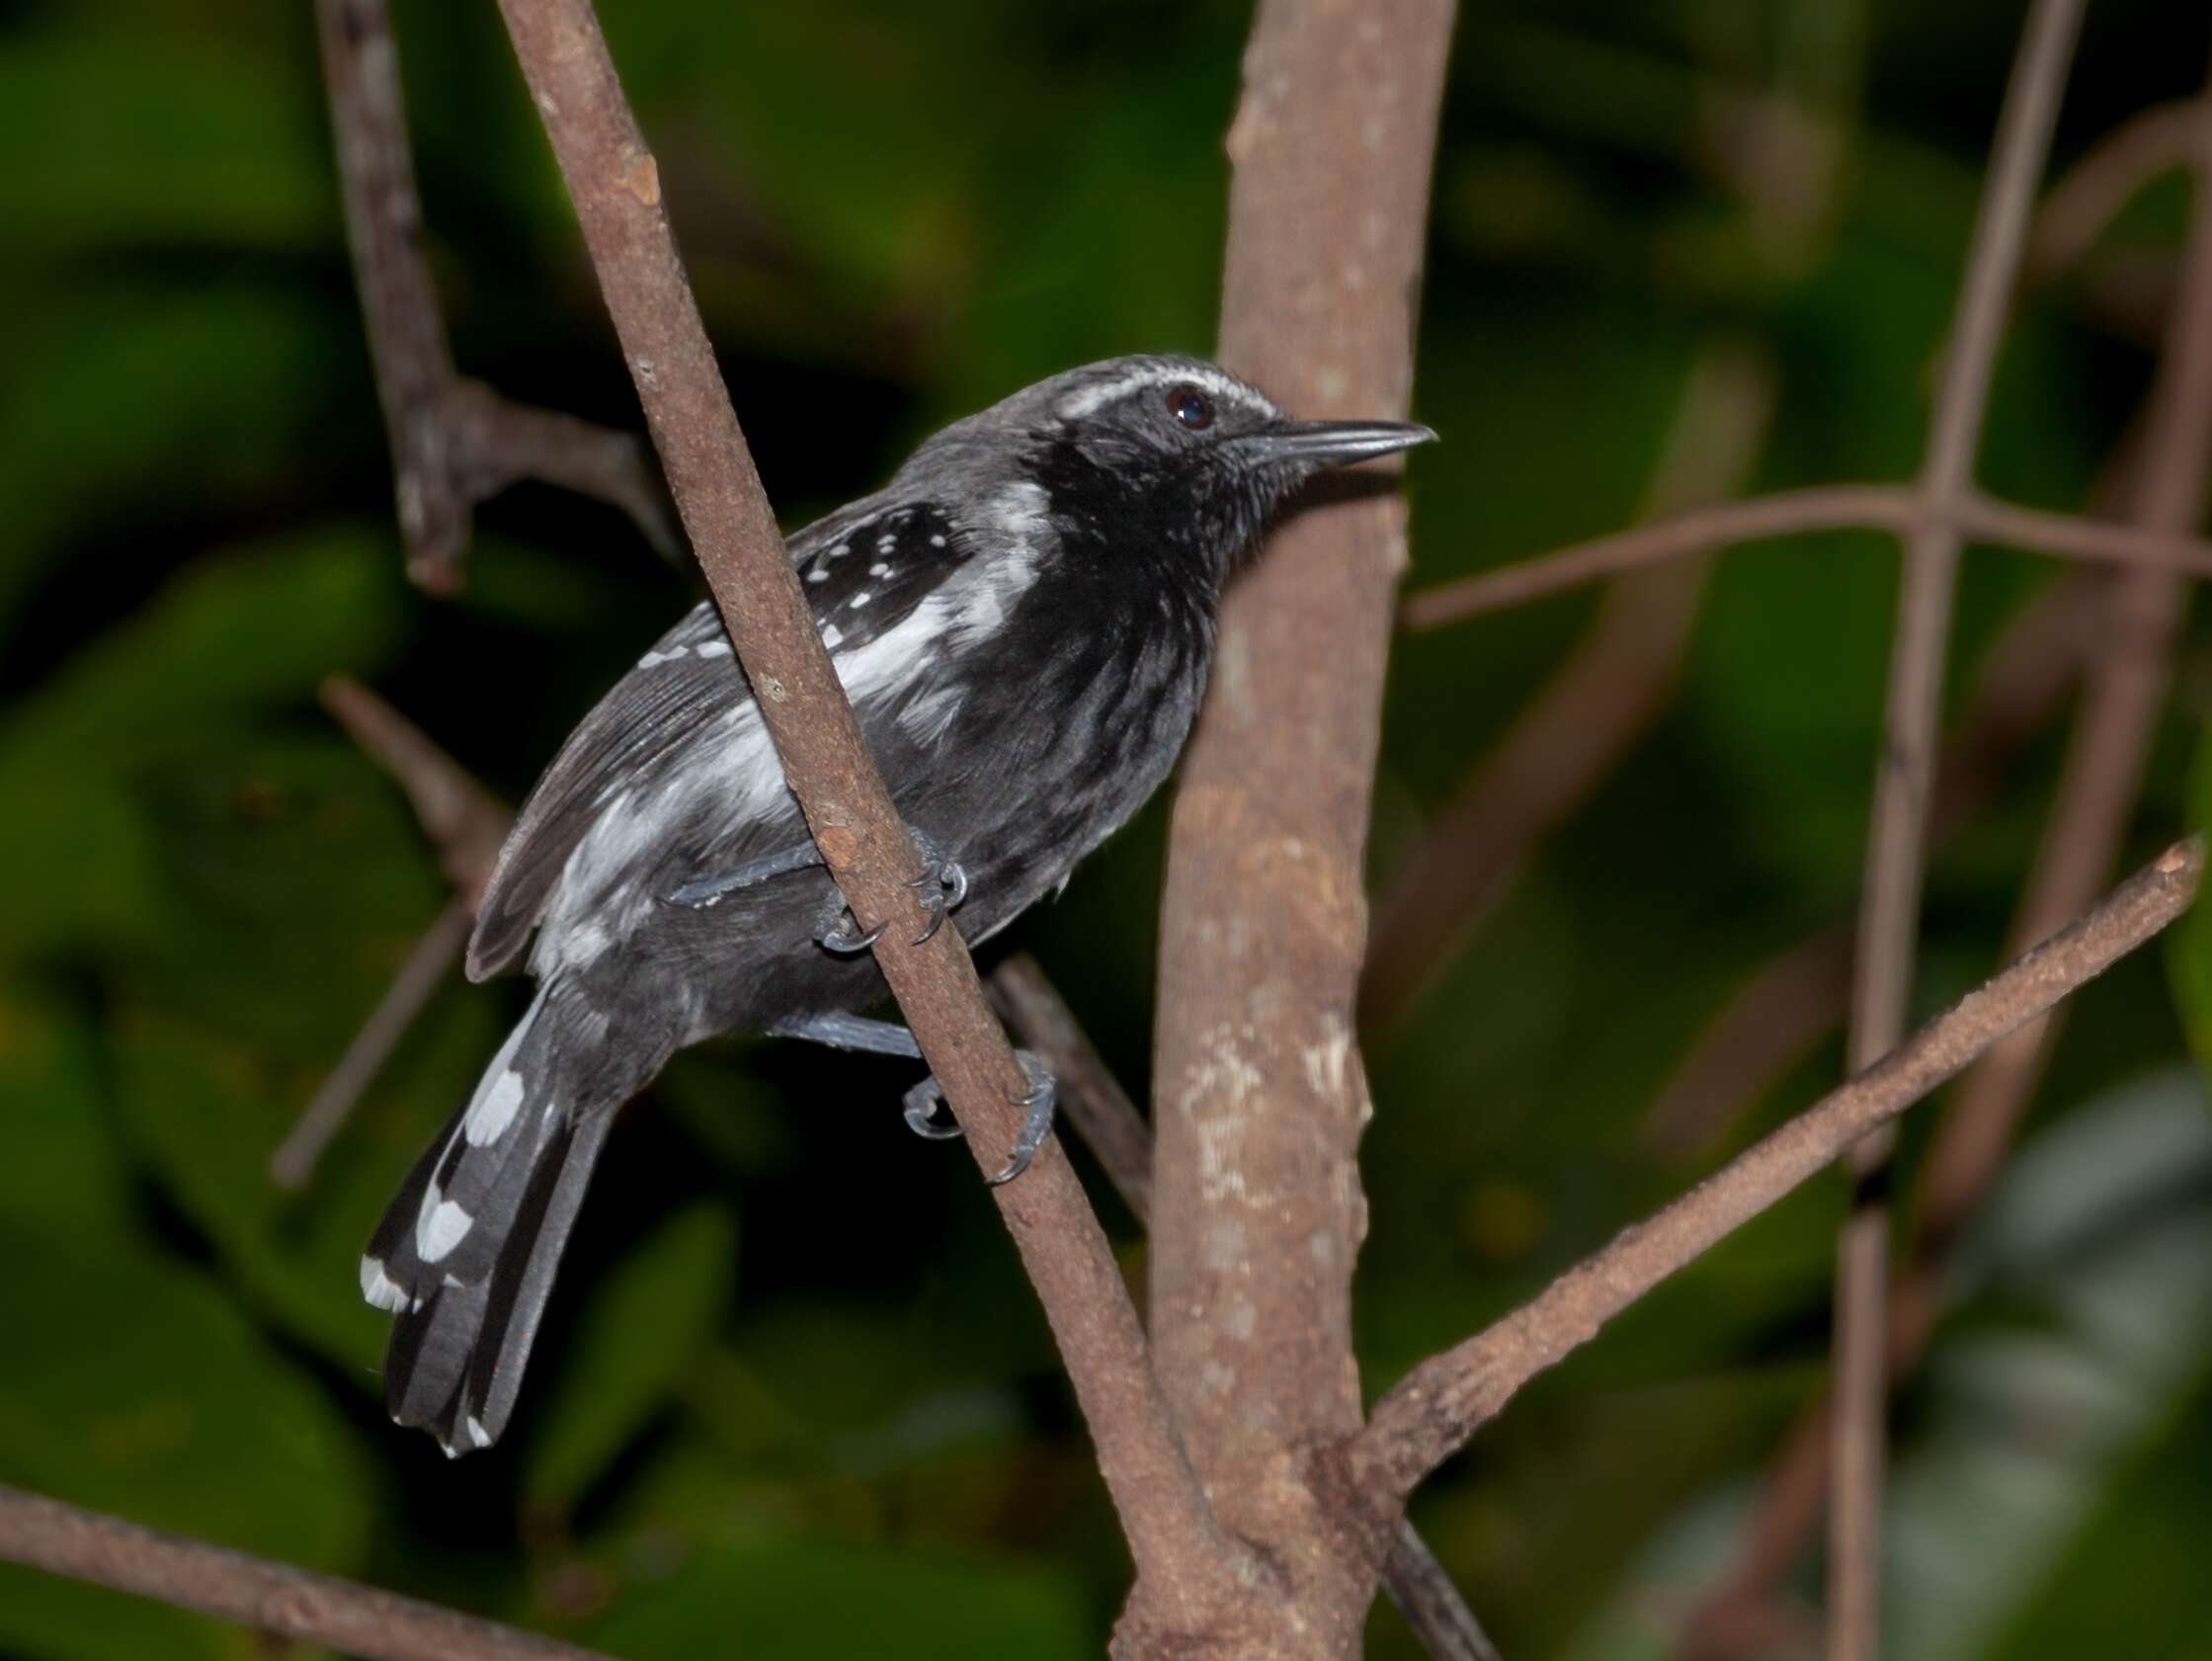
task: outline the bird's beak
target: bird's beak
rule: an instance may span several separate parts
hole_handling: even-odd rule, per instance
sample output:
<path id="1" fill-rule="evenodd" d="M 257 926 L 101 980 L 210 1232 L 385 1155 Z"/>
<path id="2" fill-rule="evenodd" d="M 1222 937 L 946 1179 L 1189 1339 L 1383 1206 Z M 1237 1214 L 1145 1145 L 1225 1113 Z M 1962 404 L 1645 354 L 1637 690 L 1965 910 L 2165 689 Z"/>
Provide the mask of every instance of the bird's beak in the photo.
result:
<path id="1" fill-rule="evenodd" d="M 1437 440 L 1436 433 L 1423 425 L 1383 421 L 1285 421 L 1264 430 L 1230 439 L 1226 446 L 1250 460 L 1263 464 L 1295 464 L 1310 470 L 1341 465 L 1389 455 Z"/>

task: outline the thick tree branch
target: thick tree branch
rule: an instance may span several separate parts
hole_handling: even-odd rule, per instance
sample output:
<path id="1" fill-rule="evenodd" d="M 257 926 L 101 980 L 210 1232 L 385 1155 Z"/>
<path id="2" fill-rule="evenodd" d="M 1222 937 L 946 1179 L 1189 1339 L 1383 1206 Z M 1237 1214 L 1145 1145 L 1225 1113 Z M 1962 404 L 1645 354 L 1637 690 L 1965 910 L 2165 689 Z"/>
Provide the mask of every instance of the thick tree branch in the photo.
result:
<path id="1" fill-rule="evenodd" d="M 1946 502 L 1932 502 L 1912 485 L 1846 484 L 1781 492 L 1694 512 L 1597 539 L 1413 595 L 1402 605 L 1401 620 L 1411 629 L 1433 629 L 1651 565 L 1763 540 L 1821 532 L 1882 530 L 1909 537 L 1948 526 L 1955 537 L 2094 564 L 2153 567 L 2212 578 L 2212 540 L 2025 508 L 1964 490 Z"/>
<path id="2" fill-rule="evenodd" d="M 1004 960 L 989 977 L 994 1001 L 1024 1044 L 1041 1056 L 1060 1083 L 1063 1117 L 1082 1136 L 1140 1224 L 1150 1224 L 1152 1138 L 1150 1129 L 1033 958 L 1023 953 Z M 1409 1522 L 1401 1519 L 1392 1536 L 1382 1575 L 1386 1590 L 1433 1661 L 1500 1661 L 1497 1651 L 1449 1576 Z"/>
<path id="3" fill-rule="evenodd" d="M 686 527 L 801 809 L 835 878 L 863 922 L 894 922 L 873 950 L 980 1165 L 996 1169 L 1017 1130 L 1024 1083 L 955 927 L 916 944 L 925 922 L 916 888 L 917 862 L 810 616 L 742 436 L 677 253 L 654 160 L 628 108 L 588 0 L 502 0 L 502 12 L 582 224 L 595 269 Z M 1023 1178 L 993 1191 L 1061 1348 L 1147 1597 L 1177 1619 L 1195 1623 L 1235 1593 L 1231 1570 L 1239 1556 L 1216 1524 L 1183 1451 L 1146 1355 L 1145 1339 L 1106 1239 L 1062 1152 L 1050 1142 Z"/>
<path id="4" fill-rule="evenodd" d="M 1377 1403 L 1367 1426 L 1348 1448 L 1348 1467 L 1381 1509 L 1387 1511 L 1502 1409 L 1522 1385 L 1596 1335 L 1604 1323 L 1748 1220 L 1769 1206 L 1957 1073 L 2005 1035 L 2033 1019 L 2163 930 L 2191 903 L 2204 867 L 2204 839 L 2193 838 L 2171 847 L 2080 920 L 2023 955 L 1877 1061 L 1658 1213 L 1555 1281 L 1528 1305 L 1417 1368 Z"/>
<path id="5" fill-rule="evenodd" d="M 1938 739 L 1944 662 L 1963 537 L 1955 524 L 1932 518 L 1906 535 L 1880 755 L 1877 766 L 1856 944 L 1846 1061 L 1855 1072 L 1894 1048 L 1906 1029 Z M 1954 502 L 1969 491 L 2002 337 L 2085 0 L 2034 0 L 2007 93 L 1919 483 L 1926 502 Z M 1855 1201 L 1839 1242 L 1830 1533 L 1827 1661 L 1873 1661 L 1877 1645 L 1886 1376 L 1882 1354 L 1889 1242 L 1885 1166 L 1891 1140 L 1885 1128 L 1850 1156 Z"/>
<path id="6" fill-rule="evenodd" d="M 508 402 L 486 387 L 456 375 L 427 256 L 387 0 L 317 0 L 319 27 L 346 218 L 379 394 L 393 454 L 398 512 L 412 580 L 433 593 L 457 590 L 474 506 L 522 478 L 533 478 L 596 497 L 624 510 L 659 548 L 674 552 L 678 542 L 657 472 L 639 439 L 559 414 Z"/>
<path id="7" fill-rule="evenodd" d="M 0 1559 L 226 1619 L 282 1638 L 331 1648 L 368 1661 L 610 1661 L 594 1652 L 368 1586 L 149 1529 L 44 1497 L 0 1486 Z"/>
<path id="8" fill-rule="evenodd" d="M 1354 1150 L 1370 1106 L 1352 1022 L 1365 928 L 1362 861 L 1394 588 L 1405 561 L 1402 503 L 1353 478 L 1283 526 L 1224 607 L 1217 664 L 1176 797 L 1165 896 L 1157 1044 L 1151 1308 L 1159 1373 L 1223 1522 L 1288 1566 L 1303 1620 L 1302 1653 L 1352 1654 L 1387 1542 L 1341 1538 L 1345 1520 L 1301 1479 L 1299 1451 L 1356 1430 L 1361 1410 L 1350 1329 L 1351 1274 L 1365 1222 Z M 1450 0 L 1379 0 L 1357 7 L 1262 0 L 1245 56 L 1243 96 L 1226 143 L 1233 168 L 1219 357 L 1305 416 L 1388 416 L 1405 412 L 1435 125 L 1452 15 Z"/>

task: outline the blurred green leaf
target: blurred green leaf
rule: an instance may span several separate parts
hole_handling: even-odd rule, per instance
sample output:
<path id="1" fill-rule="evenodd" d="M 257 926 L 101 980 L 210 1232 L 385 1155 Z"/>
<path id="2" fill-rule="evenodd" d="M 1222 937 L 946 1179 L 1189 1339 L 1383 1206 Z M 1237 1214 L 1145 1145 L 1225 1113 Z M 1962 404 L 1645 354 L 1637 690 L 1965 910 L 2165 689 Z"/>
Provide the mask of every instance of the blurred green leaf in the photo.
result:
<path id="1" fill-rule="evenodd" d="M 336 224 L 336 204 L 318 129 L 324 119 L 317 93 L 262 55 L 258 42 L 243 55 L 235 39 L 212 50 L 187 37 L 123 40 L 53 30 L 0 37 L 0 103 L 11 119 L 0 126 L 0 217 L 19 246 L 130 246 L 165 240 L 273 247 L 326 241 Z"/>
<path id="2" fill-rule="evenodd" d="M 369 1388 L 389 1320 L 359 1296 L 359 1256 L 395 1186 L 432 1127 L 428 1119 L 366 1113 L 322 1165 L 310 1190 L 294 1196 L 276 1188 L 267 1163 L 306 1097 L 256 1048 L 152 1014 L 130 1014 L 118 1021 L 111 1037 L 117 1092 L 135 1146 L 177 1205 L 206 1235 L 250 1294 L 289 1332 L 341 1364 L 349 1377 Z M 463 1049 L 488 1049 L 489 1024 L 469 1021 L 448 1061 L 467 1065 Z M 460 1095 L 458 1079 L 434 1103 L 441 1109 Z"/>
<path id="3" fill-rule="evenodd" d="M 900 1656 L 902 1661 L 963 1661 L 982 1655 L 1020 1656 L 1029 1661 L 1096 1656 L 1101 1638 L 1093 1619 L 1070 1588 L 1050 1573 L 1011 1568 L 997 1561 L 934 1559 L 912 1546 L 884 1547 L 789 1541 L 699 1548 L 664 1579 L 627 1589 L 611 1614 L 588 1628 L 587 1641 L 637 1661 L 686 1660 L 707 1653 L 741 1655 L 748 1661 L 809 1661 L 822 1656 Z"/>
<path id="4" fill-rule="evenodd" d="M 36 879 L 0 887 L 0 953 L 27 954 L 67 942 L 144 940 L 177 916 L 156 850 L 164 838 L 138 789 L 150 761 L 204 749 L 215 724 L 306 704 L 323 677 L 341 668 L 365 669 L 387 646 L 397 623 L 396 586 L 385 552 L 364 536 L 329 532 L 256 552 L 196 563 L 144 610 L 79 652 L 0 722 L 0 797 L 22 806 L 0 819 L 0 860 L 26 873 L 68 873 L 69 881 Z"/>
<path id="5" fill-rule="evenodd" d="M 531 1500 L 565 1508 L 573 1503 L 669 1396 L 674 1380 L 709 1337 L 724 1311 L 735 1279 L 737 1231 L 726 1209 L 700 1203 L 678 1213 L 629 1253 L 592 1291 L 572 1353 L 564 1358 L 529 1439 L 524 1480 Z"/>
<path id="6" fill-rule="evenodd" d="M 0 1252 L 39 1271 L 0 1277 L 0 1323 L 12 1336 L 6 1368 L 0 1370 L 0 1480 L 167 1529 L 318 1569 L 343 1572 L 360 1565 L 370 1530 L 366 1474 L 347 1431 L 315 1387 L 289 1370 L 237 1313 L 199 1277 L 106 1234 L 31 1234 L 13 1220 L 0 1220 Z M 0 1603 L 0 1645 L 23 1641 L 50 1654 L 57 1608 L 33 1581 L 13 1574 Z M 59 1608 L 86 1607 L 66 1597 Z"/>
<path id="7" fill-rule="evenodd" d="M 2080 1653 L 2029 1636 L 2048 1567 L 2068 1552 L 2109 1551 L 2092 1537 L 2136 1468 L 2130 1452 L 2173 1433 L 2176 1411 L 2212 1365 L 2212 1122 L 2195 1077 L 2169 1069 L 2075 1110 L 2023 1147 L 1970 1230 L 1953 1267 L 1954 1308 L 1916 1383 L 1914 1409 L 1895 1451 L 1884 1536 L 1890 1623 L 1883 1653 L 1908 1661 Z M 1670 1629 L 1638 1613 L 1656 1607 L 1684 1608 L 1727 1568 L 1746 1517 L 1747 1490 L 1734 1486 L 1691 1502 L 1646 1548 L 1607 1607 L 1586 1623 L 1572 1661 L 1636 1661 L 1673 1653 Z M 2168 1605 L 2133 1631 L 2200 1631 Z"/>
<path id="8" fill-rule="evenodd" d="M 314 445 L 300 410 L 319 401 L 336 354 L 365 375 L 361 345 L 329 307 L 273 287 L 166 289 L 140 283 L 107 282 L 76 288 L 44 309 L 41 326 L 0 362 L 0 427 L 11 439 L 0 451 L 0 500 L 10 507 L 0 526 L 0 622 L 6 619 L 19 590 L 40 575 L 55 538 L 92 535 L 158 499 L 169 523 L 188 522 L 233 495 L 260 496 L 287 485 Z"/>
<path id="9" fill-rule="evenodd" d="M 6 1157 L 0 1157 L 0 1221 L 57 1240 L 76 1235 L 116 1237 L 130 1224 L 129 1176 L 106 1110 L 100 1035 L 94 1024 L 56 1000 L 0 980 L 0 1125 L 6 1125 Z"/>

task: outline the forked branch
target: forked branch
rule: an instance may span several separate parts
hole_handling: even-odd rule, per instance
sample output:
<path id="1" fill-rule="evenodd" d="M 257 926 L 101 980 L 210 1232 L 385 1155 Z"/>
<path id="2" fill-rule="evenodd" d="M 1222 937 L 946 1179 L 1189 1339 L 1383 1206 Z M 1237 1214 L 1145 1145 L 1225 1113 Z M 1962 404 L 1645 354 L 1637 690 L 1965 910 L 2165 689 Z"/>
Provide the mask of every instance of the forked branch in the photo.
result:
<path id="1" fill-rule="evenodd" d="M 1867 1068 L 1664 1209 L 1562 1276 L 1527 1305 L 1416 1369 L 1379 1400 L 1365 1429 L 1348 1445 L 1348 1468 L 1378 1508 L 1393 1507 L 1501 1410 L 1526 1382 L 1573 1352 L 1655 1287 L 1963 1069 L 2005 1035 L 2042 1013 L 2158 934 L 2189 906 L 2201 877 L 2206 848 L 2200 836 L 2175 845 L 2114 891 L 2092 911 L 2019 958 Z"/>

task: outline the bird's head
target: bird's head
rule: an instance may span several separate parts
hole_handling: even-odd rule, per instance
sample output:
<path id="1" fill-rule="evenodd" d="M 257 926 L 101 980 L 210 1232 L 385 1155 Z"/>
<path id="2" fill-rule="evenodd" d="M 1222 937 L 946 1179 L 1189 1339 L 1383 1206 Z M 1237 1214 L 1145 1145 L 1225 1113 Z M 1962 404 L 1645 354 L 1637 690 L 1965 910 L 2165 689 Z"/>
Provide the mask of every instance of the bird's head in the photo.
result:
<path id="1" fill-rule="evenodd" d="M 929 448 L 1011 477 L 1011 494 L 1049 521 L 1064 546 L 1128 550 L 1132 540 L 1152 550 L 1194 558 L 1218 580 L 1253 552 L 1273 509 L 1318 471 L 1398 452 L 1435 439 L 1430 428 L 1397 421 L 1294 421 L 1258 388 L 1203 360 L 1177 356 L 1128 356 L 1089 365 L 1040 381 L 940 435 Z"/>

